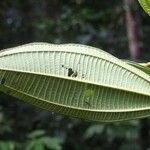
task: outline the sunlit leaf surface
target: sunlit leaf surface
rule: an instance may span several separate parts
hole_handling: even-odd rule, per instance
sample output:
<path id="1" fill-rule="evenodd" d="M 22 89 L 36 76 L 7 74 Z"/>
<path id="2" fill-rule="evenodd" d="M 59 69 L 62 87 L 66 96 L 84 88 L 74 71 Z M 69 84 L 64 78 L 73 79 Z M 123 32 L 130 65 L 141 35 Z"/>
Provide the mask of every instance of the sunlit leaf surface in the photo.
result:
<path id="1" fill-rule="evenodd" d="M 74 117 L 76 117 L 96 121 L 119 121 L 150 116 L 150 76 L 141 70 L 124 62 L 113 56 L 99 49 L 83 45 L 71 44 L 58 45 L 43 43 L 33 43 L 13 48 L 0 51 L 0 90 L 6 93 L 26 102 L 48 110 Z"/>

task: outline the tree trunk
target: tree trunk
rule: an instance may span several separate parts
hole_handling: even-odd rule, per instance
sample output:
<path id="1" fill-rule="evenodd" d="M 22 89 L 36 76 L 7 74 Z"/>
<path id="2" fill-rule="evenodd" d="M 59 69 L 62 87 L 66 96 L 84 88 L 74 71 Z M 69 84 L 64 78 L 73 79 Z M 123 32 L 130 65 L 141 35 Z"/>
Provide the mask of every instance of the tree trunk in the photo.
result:
<path id="1" fill-rule="evenodd" d="M 125 11 L 126 21 L 126 25 L 128 38 L 129 48 L 131 58 L 135 59 L 139 59 L 140 55 L 140 45 L 141 41 L 140 40 L 140 36 L 139 32 L 141 28 L 139 26 L 138 19 L 140 16 L 138 14 L 137 10 L 135 10 L 136 2 L 136 0 L 124 0 Z M 140 125 L 139 123 L 140 128 L 139 133 L 139 139 L 141 146 L 141 150 L 145 150 L 149 148 L 150 144 L 150 134 L 149 136 L 150 130 L 148 117 L 144 119 L 140 120 Z"/>
<path id="2" fill-rule="evenodd" d="M 138 59 L 140 56 L 140 47 L 139 36 L 138 17 L 139 17 L 137 11 L 138 10 L 135 10 L 136 3 L 135 0 L 124 0 L 125 12 L 126 21 L 126 25 L 127 31 L 128 39 L 130 54 L 131 58 L 136 59 Z"/>

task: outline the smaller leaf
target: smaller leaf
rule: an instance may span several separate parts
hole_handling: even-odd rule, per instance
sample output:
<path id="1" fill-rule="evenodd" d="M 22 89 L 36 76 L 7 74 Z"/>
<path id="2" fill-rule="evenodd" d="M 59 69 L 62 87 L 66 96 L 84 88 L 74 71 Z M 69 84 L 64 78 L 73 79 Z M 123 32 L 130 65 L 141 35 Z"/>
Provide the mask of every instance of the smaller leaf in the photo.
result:
<path id="1" fill-rule="evenodd" d="M 120 148 L 120 150 L 140 150 L 141 149 L 139 144 L 135 144 L 134 141 L 129 140 L 131 141 L 129 142 L 123 143 Z M 149 150 L 148 148 L 147 150 Z"/>
<path id="2" fill-rule="evenodd" d="M 7 143 L 6 143 L 2 141 L 0 141 L 0 149 L 3 150 L 9 150 Z"/>
<path id="3" fill-rule="evenodd" d="M 138 0 L 140 4 L 147 14 L 150 15 L 150 0 Z"/>
<path id="4" fill-rule="evenodd" d="M 7 143 L 10 150 L 15 150 L 15 143 L 11 141 L 10 141 Z"/>
<path id="5" fill-rule="evenodd" d="M 43 143 L 39 140 L 38 140 L 35 145 L 34 150 L 44 150 L 45 149 Z"/>
<path id="6" fill-rule="evenodd" d="M 142 64 L 142 66 L 150 68 L 150 62 L 146 62 L 148 63 L 140 63 L 141 66 Z"/>
<path id="7" fill-rule="evenodd" d="M 46 147 L 54 150 L 61 150 L 61 146 L 62 140 L 60 138 L 52 137 L 44 137 L 40 139 L 45 145 Z"/>
<path id="8" fill-rule="evenodd" d="M 147 65 L 143 65 L 129 60 L 125 60 L 126 63 L 138 69 L 139 69 L 149 75 L 150 75 L 150 69 L 148 65 L 147 63 Z"/>
<path id="9" fill-rule="evenodd" d="M 96 134 L 101 134 L 103 132 L 104 126 L 102 125 L 94 125 L 90 126 L 85 132 L 84 137 L 86 139 L 90 138 Z"/>
<path id="10" fill-rule="evenodd" d="M 11 141 L 0 141 L 0 150 L 14 150 L 15 148 L 15 143 Z"/>
<path id="11" fill-rule="evenodd" d="M 45 131 L 43 130 L 35 130 L 37 131 L 32 131 L 34 132 L 30 133 L 28 137 L 31 138 L 31 139 L 40 137 L 44 135 L 45 133 Z"/>
<path id="12" fill-rule="evenodd" d="M 31 140 L 33 141 L 30 141 L 27 143 L 26 150 L 33 150 L 34 146 L 36 145 L 36 141 L 35 140 Z"/>

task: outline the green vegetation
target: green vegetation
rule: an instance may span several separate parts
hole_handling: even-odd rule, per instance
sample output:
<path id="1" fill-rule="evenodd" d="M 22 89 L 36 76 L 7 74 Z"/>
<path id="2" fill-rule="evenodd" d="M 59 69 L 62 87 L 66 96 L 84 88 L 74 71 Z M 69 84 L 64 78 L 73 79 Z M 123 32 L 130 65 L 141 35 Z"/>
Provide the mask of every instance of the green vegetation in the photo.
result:
<path id="1" fill-rule="evenodd" d="M 109 54 L 99 49 L 83 45 L 75 44 L 55 45 L 44 43 L 32 43 L 10 49 L 3 50 L 0 54 L 0 82 L 1 80 L 0 91 L 13 96 L 23 101 L 54 112 L 84 119 L 96 121 L 120 121 L 150 116 L 150 69 L 135 63 L 135 68 L 129 65 Z M 68 69 L 63 67 L 68 65 Z M 76 76 L 71 76 L 75 73 L 76 71 Z"/>
<path id="2" fill-rule="evenodd" d="M 84 44 L 103 49 L 119 58 L 127 60 L 132 60 L 130 52 L 128 49 L 128 40 L 126 32 L 125 9 L 122 1 L 114 0 L 105 1 L 103 0 L 73 0 L 69 1 L 63 0 L 42 0 L 44 1 L 30 0 L 23 1 L 15 0 L 2 0 L 0 3 L 0 16 L 1 20 L 0 25 L 0 49 L 12 47 L 33 42 L 44 42 L 60 44 L 65 43 L 77 43 Z M 84 120 L 72 118 L 64 116 L 43 110 L 19 101 L 20 100 L 0 92 L 0 150 L 20 150 L 33 149 L 55 150 L 59 149 L 66 150 L 109 150 L 113 149 L 118 150 L 148 150 L 150 147 L 150 137 L 149 133 L 150 127 L 150 119 L 148 118 L 122 122 L 110 123 L 103 123 L 89 122 Z M 140 44 L 141 54 L 137 61 L 141 64 L 136 64 L 132 61 L 128 62 L 132 66 L 142 70 L 149 74 L 147 68 L 143 70 L 143 66 L 150 67 L 147 63 L 150 59 L 150 41 L 150 18 L 141 8 L 137 0 L 133 0 L 135 4 L 131 8 L 132 13 L 137 15 L 140 35 Z M 85 102 L 85 106 L 89 109 L 89 98 L 94 94 L 91 87 L 86 87 L 82 94 L 87 96 Z M 0 83 L 2 85 L 8 83 L 8 82 L 4 77 Z M 70 71 L 75 72 L 80 67 L 80 63 L 78 62 L 78 66 Z M 65 65 L 64 70 L 67 71 L 68 66 Z M 84 72 L 82 78 L 86 75 Z"/>
<path id="3" fill-rule="evenodd" d="M 142 7 L 147 13 L 148 14 L 150 15 L 150 0 L 138 0 Z"/>

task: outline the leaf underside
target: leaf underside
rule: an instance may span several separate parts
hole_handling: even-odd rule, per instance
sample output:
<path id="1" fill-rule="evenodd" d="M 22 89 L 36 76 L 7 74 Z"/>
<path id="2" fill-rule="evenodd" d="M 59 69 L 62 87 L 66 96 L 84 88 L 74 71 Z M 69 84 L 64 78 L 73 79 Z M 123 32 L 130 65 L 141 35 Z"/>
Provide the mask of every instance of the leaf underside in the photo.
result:
<path id="1" fill-rule="evenodd" d="M 32 43 L 29 44 L 6 50 L 0 52 L 0 90 L 8 94 L 18 98 L 26 102 L 45 109 L 66 115 L 95 121 L 119 121 L 150 116 L 150 76 L 141 70 L 131 66 L 109 54 L 99 49 L 87 46 L 73 44 L 55 45 L 43 43 Z"/>

